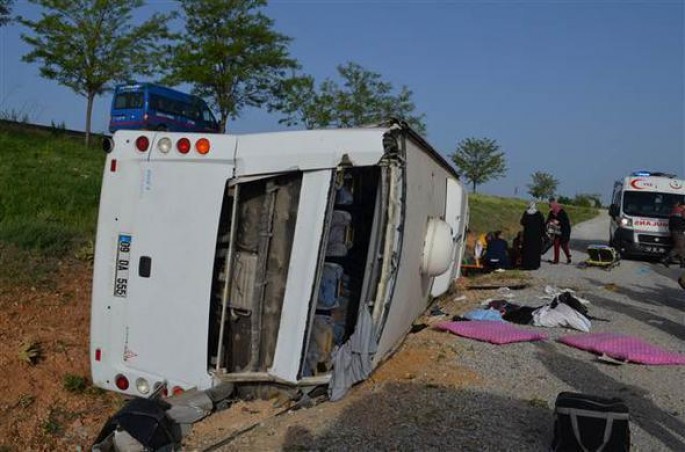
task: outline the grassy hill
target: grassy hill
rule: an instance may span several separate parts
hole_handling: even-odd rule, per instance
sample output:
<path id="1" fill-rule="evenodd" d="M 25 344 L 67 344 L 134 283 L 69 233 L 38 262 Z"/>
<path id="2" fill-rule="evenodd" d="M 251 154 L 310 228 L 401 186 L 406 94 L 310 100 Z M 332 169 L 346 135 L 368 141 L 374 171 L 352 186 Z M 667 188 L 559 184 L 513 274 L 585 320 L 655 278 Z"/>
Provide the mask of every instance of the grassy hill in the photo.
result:
<path id="1" fill-rule="evenodd" d="M 99 149 L 87 149 L 80 139 L 63 135 L 57 130 L 51 132 L 24 131 L 20 129 L 5 127 L 0 124 L 0 215 L 0 283 L 37 283 L 47 281 L 60 260 L 66 257 L 87 258 L 92 249 L 96 225 L 101 178 L 105 155 Z M 471 219 L 469 228 L 477 233 L 501 229 L 507 239 L 511 239 L 520 228 L 519 219 L 527 204 L 523 200 L 475 194 L 470 196 Z M 574 224 L 596 215 L 596 210 L 568 206 L 567 211 Z M 540 204 L 541 211 L 546 214 L 547 204 Z"/>
<path id="2" fill-rule="evenodd" d="M 499 197 L 480 194 L 470 194 L 469 201 L 471 215 L 469 229 L 477 234 L 490 231 L 501 230 L 506 239 L 511 240 L 521 228 L 519 222 L 528 202 L 520 199 Z M 598 213 L 598 209 L 573 206 L 564 206 L 573 225 L 595 217 Z M 539 203 L 538 208 L 546 217 L 549 210 L 548 203 Z"/>
<path id="3" fill-rule="evenodd" d="M 0 131 L 0 273 L 0 280 L 8 277 L 11 281 L 40 279 L 53 268 L 60 259 L 91 245 L 95 231 L 102 169 L 104 162 L 104 153 L 98 149 L 87 149 L 80 139 L 65 136 L 59 133 L 24 131 L 2 127 Z"/>

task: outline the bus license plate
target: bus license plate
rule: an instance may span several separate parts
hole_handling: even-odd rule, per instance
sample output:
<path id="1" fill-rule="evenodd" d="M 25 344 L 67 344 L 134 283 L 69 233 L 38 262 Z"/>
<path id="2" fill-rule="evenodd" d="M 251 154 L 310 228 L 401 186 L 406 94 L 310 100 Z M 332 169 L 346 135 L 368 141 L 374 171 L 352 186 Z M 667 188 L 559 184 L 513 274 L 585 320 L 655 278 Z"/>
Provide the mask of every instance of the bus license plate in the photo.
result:
<path id="1" fill-rule="evenodd" d="M 126 298 L 129 276 L 130 257 L 131 235 L 121 234 L 118 237 L 117 251 L 114 286 L 114 297 Z"/>

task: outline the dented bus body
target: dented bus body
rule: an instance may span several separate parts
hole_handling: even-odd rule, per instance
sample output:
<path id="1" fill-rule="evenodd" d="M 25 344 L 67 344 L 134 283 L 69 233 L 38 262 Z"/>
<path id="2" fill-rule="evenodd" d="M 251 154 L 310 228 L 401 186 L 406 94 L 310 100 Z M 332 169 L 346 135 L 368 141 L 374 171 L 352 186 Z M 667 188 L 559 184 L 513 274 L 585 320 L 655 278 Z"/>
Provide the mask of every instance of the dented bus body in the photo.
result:
<path id="1" fill-rule="evenodd" d="M 91 364 L 94 383 L 103 388 L 146 398 L 162 383 L 174 393 L 193 388 L 203 390 L 228 381 L 237 385 L 313 386 L 327 383 L 342 370 L 340 351 L 364 334 L 367 370 L 374 368 L 393 352 L 432 298 L 446 292 L 459 271 L 468 220 L 468 197 L 454 170 L 434 149 L 404 123 L 394 122 L 367 128 L 301 131 L 242 135 L 210 135 L 121 130 L 113 136 L 104 172 L 97 232 L 91 316 Z"/>

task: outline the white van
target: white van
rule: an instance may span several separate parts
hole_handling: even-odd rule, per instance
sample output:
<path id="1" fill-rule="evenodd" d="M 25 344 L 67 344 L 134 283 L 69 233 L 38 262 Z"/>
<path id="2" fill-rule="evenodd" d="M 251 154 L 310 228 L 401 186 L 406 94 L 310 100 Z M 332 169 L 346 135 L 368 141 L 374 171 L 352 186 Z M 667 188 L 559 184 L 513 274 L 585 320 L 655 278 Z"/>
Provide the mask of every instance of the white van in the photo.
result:
<path id="1" fill-rule="evenodd" d="M 650 257 L 660 257 L 664 255 L 671 249 L 672 245 L 668 224 L 668 218 L 676 201 L 685 201 L 685 181 L 677 178 L 673 175 L 658 172 L 638 171 L 615 183 L 609 213 L 611 217 L 609 243 L 623 255 Z"/>
<path id="2" fill-rule="evenodd" d="M 289 386 L 326 384 L 331 379 L 352 384 L 347 363 L 363 358 L 362 366 L 369 372 L 393 351 L 432 298 L 447 291 L 459 271 L 468 219 L 467 193 L 450 164 L 404 123 L 395 122 L 368 128 L 285 132 L 246 135 L 190 134 L 147 131 L 117 131 L 109 144 L 100 202 L 94 270 L 91 328 L 91 368 L 96 386 L 144 398 L 163 382 L 175 393 L 191 388 L 206 389 L 223 382 L 245 385 L 279 384 Z"/>

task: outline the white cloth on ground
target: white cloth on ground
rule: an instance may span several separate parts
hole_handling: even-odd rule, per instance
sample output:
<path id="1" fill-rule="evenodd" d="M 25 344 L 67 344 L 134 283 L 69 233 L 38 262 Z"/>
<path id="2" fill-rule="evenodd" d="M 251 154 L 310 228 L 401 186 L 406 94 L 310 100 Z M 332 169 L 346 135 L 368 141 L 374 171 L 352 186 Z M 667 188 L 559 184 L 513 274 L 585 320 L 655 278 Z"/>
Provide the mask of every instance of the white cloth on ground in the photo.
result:
<path id="1" fill-rule="evenodd" d="M 542 306 L 533 312 L 533 325 L 544 327 L 567 327 L 586 332 L 590 332 L 591 323 L 589 319 L 568 305 L 560 302 L 553 307 L 549 305 Z"/>

